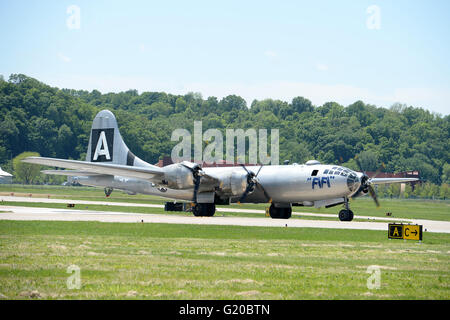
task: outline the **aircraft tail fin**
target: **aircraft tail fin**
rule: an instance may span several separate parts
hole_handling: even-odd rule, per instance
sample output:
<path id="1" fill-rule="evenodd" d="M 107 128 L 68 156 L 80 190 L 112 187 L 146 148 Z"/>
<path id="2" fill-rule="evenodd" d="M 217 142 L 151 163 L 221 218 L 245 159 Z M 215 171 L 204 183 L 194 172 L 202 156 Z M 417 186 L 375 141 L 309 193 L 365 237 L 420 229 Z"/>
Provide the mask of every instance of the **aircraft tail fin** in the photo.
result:
<path id="1" fill-rule="evenodd" d="M 148 163 L 140 159 L 133 154 L 126 145 L 119 131 L 117 120 L 112 112 L 108 110 L 101 110 L 96 116 L 93 121 L 90 136 L 86 157 L 86 162 L 97 162 L 133 166 L 147 166 Z"/>

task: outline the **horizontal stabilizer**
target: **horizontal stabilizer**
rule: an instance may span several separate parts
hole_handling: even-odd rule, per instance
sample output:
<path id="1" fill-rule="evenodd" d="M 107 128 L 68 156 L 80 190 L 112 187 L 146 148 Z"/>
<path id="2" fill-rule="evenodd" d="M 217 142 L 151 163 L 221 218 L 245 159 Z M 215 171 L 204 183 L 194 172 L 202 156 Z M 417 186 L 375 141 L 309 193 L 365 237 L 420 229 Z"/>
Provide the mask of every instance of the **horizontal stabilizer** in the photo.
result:
<path id="1" fill-rule="evenodd" d="M 415 178 L 374 178 L 370 179 L 370 181 L 371 183 L 376 185 L 381 184 L 400 183 L 411 182 L 415 181 L 419 181 L 421 179 Z"/>
<path id="2" fill-rule="evenodd" d="M 105 175 L 115 175 L 150 180 L 160 178 L 165 174 L 161 168 L 150 164 L 144 167 L 139 167 L 98 162 L 90 162 L 74 160 L 70 160 L 41 157 L 28 157 L 22 160 L 24 162 L 49 166 L 59 167 L 67 169 L 72 169 L 90 173 Z"/>

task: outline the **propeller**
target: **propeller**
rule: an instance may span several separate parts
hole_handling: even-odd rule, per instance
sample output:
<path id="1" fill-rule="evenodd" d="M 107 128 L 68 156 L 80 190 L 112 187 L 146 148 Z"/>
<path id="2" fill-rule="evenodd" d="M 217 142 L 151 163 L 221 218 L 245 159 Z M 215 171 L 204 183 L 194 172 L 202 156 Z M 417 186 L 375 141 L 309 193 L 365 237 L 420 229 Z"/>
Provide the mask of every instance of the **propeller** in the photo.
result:
<path id="1" fill-rule="evenodd" d="M 353 197 L 357 196 L 358 194 L 362 192 L 366 193 L 368 192 L 374 201 L 376 205 L 376 207 L 380 207 L 380 203 L 379 202 L 374 188 L 371 182 L 371 179 L 376 177 L 381 171 L 385 166 L 384 163 L 379 167 L 372 178 L 369 178 L 369 177 L 364 170 L 358 158 L 358 156 L 355 156 L 355 160 L 360 170 L 363 174 L 362 178 L 361 179 L 361 185 L 360 187 Z"/>
<path id="2" fill-rule="evenodd" d="M 194 184 L 194 193 L 193 202 L 196 203 L 197 203 L 197 197 L 201 179 L 201 177 L 203 174 L 202 168 L 198 165 L 190 166 L 183 163 L 182 164 L 183 166 L 187 168 L 192 172 Z"/>
<path id="3" fill-rule="evenodd" d="M 250 171 L 246 168 L 244 164 L 241 164 L 241 165 L 247 173 L 247 186 L 244 192 L 240 198 L 238 202 L 239 203 L 241 203 L 248 195 L 249 194 L 255 190 L 255 187 L 260 189 L 261 190 L 268 201 L 269 202 L 273 201 L 264 188 L 260 183 L 257 177 L 261 170 L 263 166 L 264 165 L 261 165 L 256 174 L 254 172 Z"/>

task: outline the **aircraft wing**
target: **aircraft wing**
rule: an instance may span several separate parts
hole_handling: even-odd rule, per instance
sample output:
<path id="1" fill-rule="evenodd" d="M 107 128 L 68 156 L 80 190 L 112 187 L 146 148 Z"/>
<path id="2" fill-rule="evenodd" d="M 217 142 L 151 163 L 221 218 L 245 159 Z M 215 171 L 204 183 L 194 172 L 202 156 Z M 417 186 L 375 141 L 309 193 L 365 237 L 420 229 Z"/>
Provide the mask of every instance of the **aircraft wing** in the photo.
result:
<path id="1" fill-rule="evenodd" d="M 54 175 L 71 176 L 91 176 L 102 175 L 102 174 L 85 171 L 75 170 L 41 170 L 42 173 L 50 175 Z"/>
<path id="2" fill-rule="evenodd" d="M 400 183 L 402 183 L 416 181 L 421 180 L 417 178 L 373 178 L 369 180 L 371 183 L 376 185 L 381 184 Z"/>
<path id="3" fill-rule="evenodd" d="M 12 175 L 0 169 L 0 176 L 7 177 L 11 177 Z"/>
<path id="4" fill-rule="evenodd" d="M 82 161 L 40 157 L 28 157 L 22 160 L 24 162 L 49 166 L 59 167 L 67 169 L 72 169 L 83 172 L 83 173 L 107 175 L 115 175 L 134 178 L 151 180 L 156 178 L 160 178 L 163 176 L 164 172 L 162 168 L 156 166 L 150 165 L 144 167 L 140 167 L 105 163 L 103 162 L 90 162 Z"/>

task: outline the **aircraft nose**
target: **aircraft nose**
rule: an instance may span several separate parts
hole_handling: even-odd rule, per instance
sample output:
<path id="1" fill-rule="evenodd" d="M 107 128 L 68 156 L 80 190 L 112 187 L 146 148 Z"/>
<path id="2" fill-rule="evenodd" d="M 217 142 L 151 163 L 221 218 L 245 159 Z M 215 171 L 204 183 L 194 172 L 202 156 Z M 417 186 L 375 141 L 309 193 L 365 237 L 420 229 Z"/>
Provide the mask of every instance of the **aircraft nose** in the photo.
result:
<path id="1" fill-rule="evenodd" d="M 361 180 L 356 173 L 352 172 L 348 175 L 347 180 L 347 184 L 349 191 L 353 192 L 357 191 L 361 183 Z"/>

